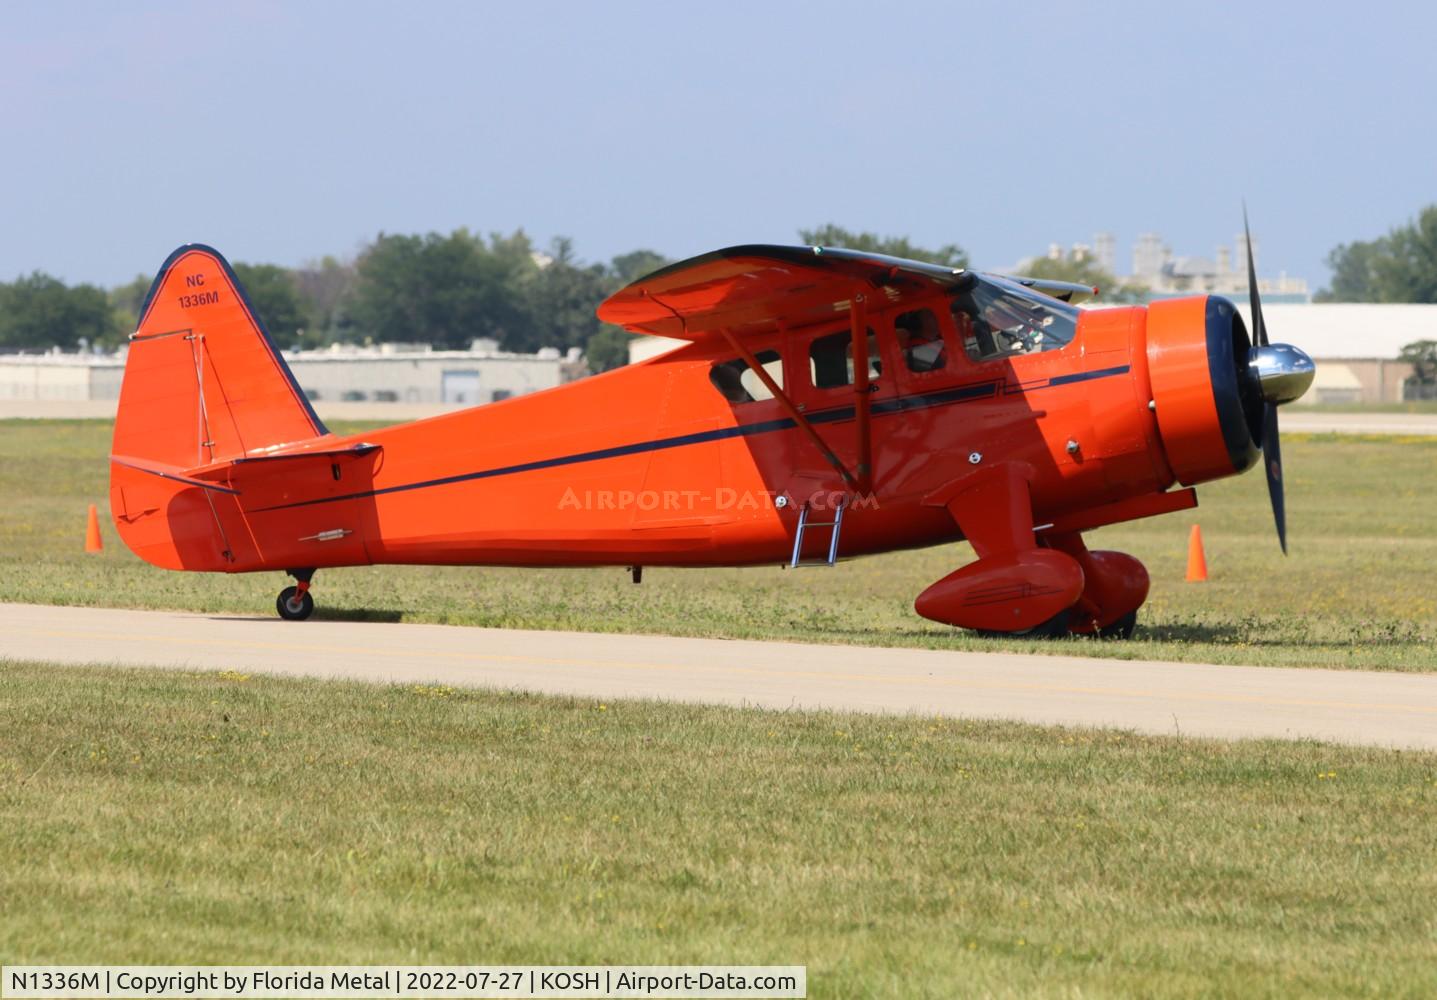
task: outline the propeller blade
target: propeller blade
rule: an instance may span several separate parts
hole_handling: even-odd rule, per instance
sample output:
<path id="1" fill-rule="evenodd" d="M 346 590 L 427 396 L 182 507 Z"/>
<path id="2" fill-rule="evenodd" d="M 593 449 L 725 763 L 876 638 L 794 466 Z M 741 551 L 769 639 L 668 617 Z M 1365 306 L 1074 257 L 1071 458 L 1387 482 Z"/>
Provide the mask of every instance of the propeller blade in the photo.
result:
<path id="1" fill-rule="evenodd" d="M 1246 207 L 1244 203 L 1243 209 L 1250 302 L 1252 317 L 1254 343 L 1265 347 L 1269 342 L 1262 316 L 1260 298 Z"/>
<path id="2" fill-rule="evenodd" d="M 1282 552 L 1286 555 L 1285 497 L 1283 487 L 1277 407 L 1274 403 L 1264 400 L 1261 448 L 1263 452 L 1264 466 L 1270 500 Z M 1247 211 L 1244 202 L 1243 213 L 1250 301 L 1254 344 L 1265 347 L 1270 344 L 1263 319 Z"/>
<path id="3" fill-rule="evenodd" d="M 1285 508 L 1278 425 L 1277 405 L 1264 401 L 1263 430 L 1263 440 L 1262 444 L 1265 474 L 1280 545 L 1283 553 L 1287 553 L 1285 533 Z"/>

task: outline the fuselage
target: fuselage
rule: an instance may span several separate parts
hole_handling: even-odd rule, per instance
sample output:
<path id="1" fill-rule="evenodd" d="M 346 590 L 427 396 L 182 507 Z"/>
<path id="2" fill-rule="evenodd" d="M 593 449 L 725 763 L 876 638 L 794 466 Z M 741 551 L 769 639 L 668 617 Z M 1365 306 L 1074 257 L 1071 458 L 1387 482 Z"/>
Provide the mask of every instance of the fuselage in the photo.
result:
<path id="1" fill-rule="evenodd" d="M 897 310 L 867 316 L 877 354 L 870 390 L 873 469 L 870 489 L 856 495 L 775 399 L 729 400 L 714 383 L 713 368 L 737 359 L 722 340 L 691 344 L 644 362 L 533 395 L 340 439 L 337 444 L 368 442 L 380 448 L 331 475 L 329 470 L 246 492 L 240 502 L 256 545 L 252 560 L 237 558 L 232 569 L 383 563 L 526 565 L 736 565 L 787 561 L 799 511 L 806 502 L 818 513 L 847 502 L 840 556 L 933 544 L 962 537 L 948 512 L 923 500 L 946 484 L 988 463 L 1019 462 L 1029 466 L 1037 521 L 1165 489 L 1175 480 L 1160 443 L 1149 381 L 1143 308 L 1092 309 L 1081 314 L 1073 340 L 1056 349 L 976 360 L 966 348 L 941 295 L 929 305 L 942 335 L 942 364 L 914 372 L 893 325 Z M 858 447 L 853 385 L 816 386 L 815 344 L 848 330 L 843 320 L 754 339 L 746 345 L 761 359 L 777 353 L 785 391 L 835 453 L 852 467 Z M 828 544 L 825 535 L 812 540 L 813 555 Z"/>

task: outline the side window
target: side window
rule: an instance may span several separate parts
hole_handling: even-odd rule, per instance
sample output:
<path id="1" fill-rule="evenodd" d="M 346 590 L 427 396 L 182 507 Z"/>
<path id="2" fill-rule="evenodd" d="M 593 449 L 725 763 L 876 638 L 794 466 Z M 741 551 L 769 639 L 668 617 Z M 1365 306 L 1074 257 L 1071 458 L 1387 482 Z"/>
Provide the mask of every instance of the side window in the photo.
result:
<path id="1" fill-rule="evenodd" d="M 727 401 L 736 404 L 770 399 L 774 396 L 742 358 L 725 362 L 715 363 L 710 369 L 710 380 Z M 781 356 L 776 350 L 756 352 L 755 357 L 772 380 L 782 389 L 784 384 Z"/>
<path id="2" fill-rule="evenodd" d="M 854 380 L 851 333 L 846 330 L 814 339 L 810 345 L 810 369 L 813 386 L 820 389 L 836 388 L 853 384 Z M 876 337 L 871 327 L 867 333 L 868 370 L 870 379 L 876 379 L 880 376 L 882 366 Z"/>
<path id="3" fill-rule="evenodd" d="M 932 310 L 924 308 L 900 314 L 894 321 L 895 331 L 899 345 L 909 371 L 916 373 L 939 371 L 946 367 L 947 356 L 937 316 Z"/>

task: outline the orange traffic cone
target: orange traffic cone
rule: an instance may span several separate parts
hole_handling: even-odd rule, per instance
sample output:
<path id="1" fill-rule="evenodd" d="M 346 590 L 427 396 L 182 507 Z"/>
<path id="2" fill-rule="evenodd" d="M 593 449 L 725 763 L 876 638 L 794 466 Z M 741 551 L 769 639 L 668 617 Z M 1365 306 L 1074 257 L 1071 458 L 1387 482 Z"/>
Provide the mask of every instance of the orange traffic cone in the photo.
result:
<path id="1" fill-rule="evenodd" d="M 88 519 L 85 546 L 85 552 L 90 553 L 102 552 L 103 544 L 100 532 L 96 504 L 89 504 Z"/>
<path id="2" fill-rule="evenodd" d="M 1186 582 L 1206 582 L 1208 578 L 1207 567 L 1203 547 L 1200 527 L 1194 523 L 1190 534 L 1188 560 L 1186 576 Z"/>

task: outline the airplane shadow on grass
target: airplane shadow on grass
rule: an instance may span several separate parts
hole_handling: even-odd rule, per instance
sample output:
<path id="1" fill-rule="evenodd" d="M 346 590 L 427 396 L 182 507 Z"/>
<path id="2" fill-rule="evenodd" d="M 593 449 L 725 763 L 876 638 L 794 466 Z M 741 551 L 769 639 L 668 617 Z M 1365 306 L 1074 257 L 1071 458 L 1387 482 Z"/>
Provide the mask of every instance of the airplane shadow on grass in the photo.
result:
<path id="1" fill-rule="evenodd" d="M 404 621 L 404 612 L 386 609 L 344 608 L 321 608 L 316 611 L 311 620 L 316 621 L 334 621 L 400 623 Z M 212 615 L 211 619 L 217 621 L 249 621 L 280 623 L 283 621 L 273 615 L 246 615 L 242 616 L 220 615 Z"/>
<path id="2" fill-rule="evenodd" d="M 1416 635 L 1396 635 L 1365 634 L 1345 640 L 1330 637 L 1306 638 L 1289 635 L 1264 636 L 1261 630 L 1244 625 L 1170 624 L 1153 627 L 1140 626 L 1134 638 L 1139 641 L 1225 645 L 1244 645 L 1256 647 L 1286 647 L 1344 649 L 1356 643 L 1366 646 L 1381 647 L 1408 646 L 1421 641 Z"/>

